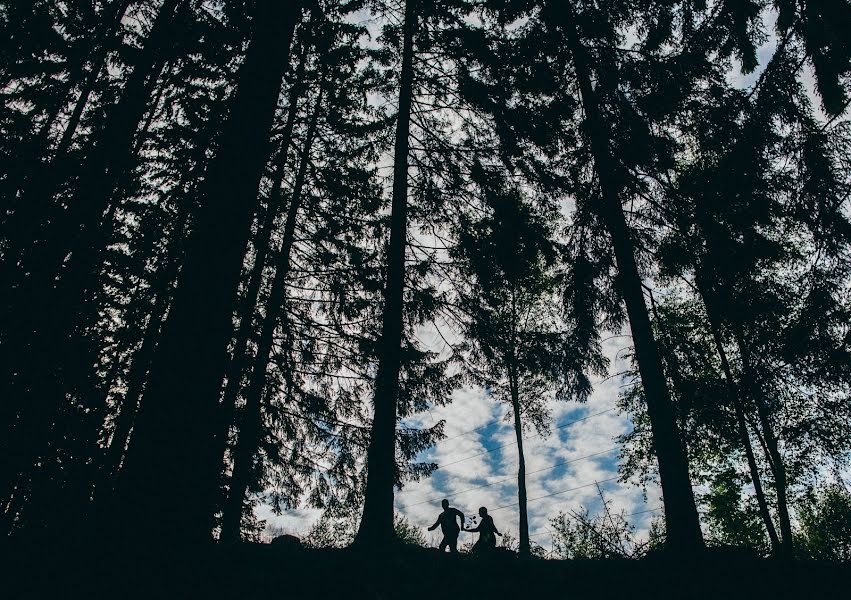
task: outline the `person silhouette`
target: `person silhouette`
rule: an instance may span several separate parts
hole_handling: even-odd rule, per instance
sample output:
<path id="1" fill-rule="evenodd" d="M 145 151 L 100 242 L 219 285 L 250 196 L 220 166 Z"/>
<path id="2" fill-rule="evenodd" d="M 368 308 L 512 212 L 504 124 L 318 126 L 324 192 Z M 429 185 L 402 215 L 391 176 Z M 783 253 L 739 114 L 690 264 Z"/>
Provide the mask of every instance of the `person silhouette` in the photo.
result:
<path id="1" fill-rule="evenodd" d="M 480 507 L 479 512 L 481 520 L 478 526 L 474 528 L 466 528 L 465 530 L 471 532 L 478 532 L 480 535 L 478 540 L 474 545 L 472 549 L 474 553 L 490 552 L 496 548 L 496 539 L 495 535 L 503 536 L 497 529 L 492 518 L 488 513 L 486 507 Z"/>
<path id="2" fill-rule="evenodd" d="M 457 549 L 458 537 L 463 526 L 465 518 L 462 512 L 449 506 L 449 501 L 445 498 L 442 502 L 443 511 L 438 517 L 436 521 L 428 530 L 433 531 L 440 525 L 443 534 L 443 538 L 439 545 L 439 551 L 443 553 L 448 545 L 451 554 L 457 554 Z M 460 517 L 461 526 L 459 526 L 456 519 Z"/>

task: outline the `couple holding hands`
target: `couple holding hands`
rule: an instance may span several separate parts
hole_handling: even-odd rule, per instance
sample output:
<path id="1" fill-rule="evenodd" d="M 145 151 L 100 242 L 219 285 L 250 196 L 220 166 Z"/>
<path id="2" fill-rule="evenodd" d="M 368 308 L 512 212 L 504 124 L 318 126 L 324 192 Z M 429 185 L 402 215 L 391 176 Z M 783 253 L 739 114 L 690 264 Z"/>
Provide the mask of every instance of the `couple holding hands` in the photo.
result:
<path id="1" fill-rule="evenodd" d="M 477 527 L 473 528 L 464 527 L 465 516 L 462 512 L 455 508 L 450 507 L 448 500 L 444 499 L 442 503 L 443 512 L 438 517 L 437 521 L 427 530 L 432 531 L 440 526 L 443 534 L 443 538 L 439 546 L 440 552 L 444 552 L 447 546 L 453 554 L 457 553 L 458 536 L 461 530 L 472 532 L 478 532 L 480 535 L 472 550 L 476 553 L 493 550 L 496 546 L 496 535 L 502 535 L 496 528 L 492 518 L 485 507 L 479 508 L 479 514 L 481 521 Z M 460 517 L 460 528 L 457 521 Z"/>

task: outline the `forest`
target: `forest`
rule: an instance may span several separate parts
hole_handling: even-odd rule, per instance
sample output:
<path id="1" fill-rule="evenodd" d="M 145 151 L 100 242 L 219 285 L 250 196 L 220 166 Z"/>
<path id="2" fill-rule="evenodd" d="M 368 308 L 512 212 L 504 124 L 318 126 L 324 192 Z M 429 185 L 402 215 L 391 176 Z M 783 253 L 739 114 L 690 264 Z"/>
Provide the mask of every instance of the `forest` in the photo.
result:
<path id="1" fill-rule="evenodd" d="M 276 513 L 307 506 L 352 523 L 347 541 L 326 530 L 326 545 L 368 552 L 424 541 L 395 507 L 398 490 L 441 472 L 428 453 L 450 431 L 444 419 L 425 427 L 420 415 L 449 404 L 459 388 L 482 390 L 502 407 L 518 455 L 514 551 L 523 559 L 538 555 L 530 538 L 524 441 L 553 430 L 553 405 L 585 403 L 612 368 L 603 343 L 622 335 L 629 365 L 616 407 L 632 426 L 617 442 L 620 481 L 659 490 L 662 510 L 641 550 L 695 558 L 720 547 L 768 560 L 851 561 L 851 123 L 851 2 L 837 0 L 8 0 L 0 2 L 0 522 L 2 544 L 48 544 L 59 538 L 139 545 L 251 546 L 263 533 L 259 504 Z M 562 559 L 638 558 L 622 544 L 627 522 L 586 512 L 552 515 Z"/>

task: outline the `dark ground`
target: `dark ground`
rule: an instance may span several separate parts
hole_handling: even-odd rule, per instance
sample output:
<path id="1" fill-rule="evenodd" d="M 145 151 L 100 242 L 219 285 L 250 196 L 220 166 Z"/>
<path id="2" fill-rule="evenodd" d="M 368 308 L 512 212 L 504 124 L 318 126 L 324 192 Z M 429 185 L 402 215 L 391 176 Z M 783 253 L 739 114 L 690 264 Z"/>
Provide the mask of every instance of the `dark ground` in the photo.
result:
<path id="1" fill-rule="evenodd" d="M 403 547 L 391 552 L 369 554 L 346 550 L 289 550 L 268 545 L 246 544 L 238 546 L 162 547 L 150 552 L 135 548 L 126 552 L 104 545 L 92 551 L 69 542 L 47 546 L 3 546 L 0 567 L 0 598 L 277 598 L 465 599 L 490 598 L 534 599 L 575 598 L 632 600 L 674 598 L 690 599 L 765 598 L 851 598 L 851 565 L 772 561 L 717 551 L 692 564 L 663 554 L 633 561 L 522 561 L 510 555 L 487 560 L 466 555 L 456 557 L 438 554 L 436 550 Z"/>

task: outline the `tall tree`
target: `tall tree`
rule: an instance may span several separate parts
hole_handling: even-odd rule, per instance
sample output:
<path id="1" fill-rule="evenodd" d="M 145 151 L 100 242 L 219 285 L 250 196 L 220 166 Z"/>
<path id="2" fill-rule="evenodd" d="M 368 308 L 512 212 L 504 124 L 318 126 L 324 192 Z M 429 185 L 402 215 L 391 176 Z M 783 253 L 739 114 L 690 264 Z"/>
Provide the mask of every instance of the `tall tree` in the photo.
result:
<path id="1" fill-rule="evenodd" d="M 283 237 L 276 258 L 275 270 L 248 385 L 245 393 L 246 402 L 239 430 L 238 442 L 234 451 L 233 469 L 229 483 L 228 494 L 224 507 L 220 540 L 239 541 L 244 497 L 249 484 L 254 458 L 259 445 L 262 428 L 262 411 L 261 406 L 267 382 L 266 373 L 276 330 L 283 310 L 285 309 L 284 292 L 290 269 L 292 248 L 303 197 L 308 168 L 311 162 L 311 151 L 322 105 L 324 89 L 320 91 L 314 105 L 307 129 L 284 225 Z"/>
<path id="2" fill-rule="evenodd" d="M 560 250 L 554 240 L 555 207 L 540 198 L 535 204 L 521 192 L 507 183 L 496 169 L 479 168 L 475 176 L 484 194 L 483 213 L 462 219 L 457 251 L 461 280 L 467 282 L 468 289 L 460 290 L 460 307 L 469 315 L 466 336 L 472 348 L 470 370 L 474 381 L 482 385 L 497 399 L 509 405 L 518 448 L 519 554 L 530 557 L 530 547 L 526 484 L 526 459 L 523 446 L 523 431 L 531 426 L 543 435 L 548 431 L 550 417 L 549 402 L 556 398 L 569 398 L 575 391 L 579 400 L 584 399 L 582 390 L 572 390 L 572 383 L 582 377 L 583 366 L 575 349 L 569 347 L 572 337 L 561 321 L 557 301 L 561 284 L 556 268 Z"/>
<path id="3" fill-rule="evenodd" d="M 367 475 L 362 516 L 355 543 L 370 545 L 383 545 L 394 539 L 393 518 L 393 489 L 396 482 L 396 437 L 397 401 L 401 363 L 400 358 L 404 322 L 403 300 L 405 281 L 405 260 L 407 237 L 409 135 L 411 108 L 414 86 L 414 36 L 417 28 L 418 12 L 418 0 L 406 0 L 402 30 L 402 45 L 393 162 L 393 182 L 391 206 L 391 218 L 386 277 L 383 296 L 382 332 L 378 345 L 378 367 L 375 380 L 373 425 L 367 456 Z"/>
<path id="4" fill-rule="evenodd" d="M 258 198 L 258 188 L 268 155 L 268 141 L 284 74 L 289 62 L 289 45 L 301 12 L 301 2 L 258 1 L 252 16 L 250 41 L 239 74 L 217 155 L 213 159 L 202 192 L 202 207 L 187 243 L 184 266 L 150 371 L 149 382 L 129 449 L 120 492 L 122 500 L 144 518 L 152 536 L 202 540 L 210 537 L 220 462 L 215 446 L 219 393 L 227 362 L 227 346 L 240 269 L 256 203 L 234 199 Z M 173 494 L 197 500 L 174 511 Z M 159 485 L 149 486 L 155 474 Z"/>
<path id="5" fill-rule="evenodd" d="M 688 461 L 679 433 L 668 386 L 643 294 L 642 281 L 636 260 L 634 241 L 625 217 L 621 197 L 626 181 L 617 160 L 612 154 L 610 140 L 611 132 L 600 110 L 599 99 L 592 82 L 592 69 L 588 51 L 580 37 L 578 12 L 571 3 L 560 7 L 551 5 L 547 17 L 562 34 L 569 50 L 584 115 L 583 125 L 600 188 L 599 216 L 610 237 L 618 268 L 618 288 L 626 307 L 645 395 L 658 461 L 665 508 L 668 541 L 669 547 L 687 550 L 701 547 L 702 539 L 689 473 Z M 601 17 L 584 6 L 582 21 Z M 615 65 L 605 64 L 611 70 Z"/>

